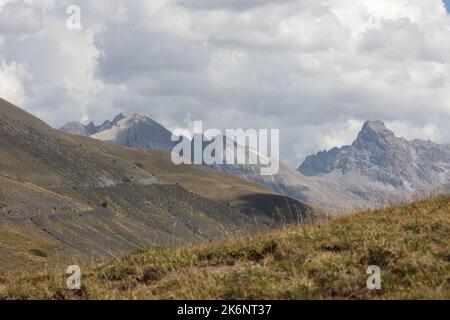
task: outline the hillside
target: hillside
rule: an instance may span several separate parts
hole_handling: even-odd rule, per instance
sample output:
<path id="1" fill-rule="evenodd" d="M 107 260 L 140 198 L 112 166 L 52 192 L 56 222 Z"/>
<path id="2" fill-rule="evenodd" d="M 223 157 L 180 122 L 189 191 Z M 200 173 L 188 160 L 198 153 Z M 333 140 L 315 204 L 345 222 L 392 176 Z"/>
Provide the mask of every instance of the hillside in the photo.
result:
<path id="1" fill-rule="evenodd" d="M 317 211 L 300 202 L 276 193 L 260 185 L 198 166 L 174 166 L 167 152 L 126 148 L 86 137 L 67 134 L 55 129 L 10 103 L 0 99 L 0 272 L 28 270 L 73 262 L 82 265 L 87 265 L 150 246 L 176 246 L 194 244 L 271 229 L 282 223 L 314 218 Z"/>
<path id="2" fill-rule="evenodd" d="M 409 205 L 400 206 L 341 217 L 327 223 L 291 227 L 251 239 L 245 239 L 224 244 L 214 244 L 176 249 L 154 248 L 140 251 L 86 272 L 83 276 L 83 289 L 79 291 L 64 290 L 64 275 L 44 274 L 24 277 L 3 277 L 0 283 L 0 298 L 7 299 L 100 299 L 315 299 L 421 299 L 450 299 L 450 245 L 448 238 L 450 231 L 450 196 L 440 196 Z M 378 265 L 382 272 L 382 290 L 370 292 L 366 287 L 368 265 Z"/>

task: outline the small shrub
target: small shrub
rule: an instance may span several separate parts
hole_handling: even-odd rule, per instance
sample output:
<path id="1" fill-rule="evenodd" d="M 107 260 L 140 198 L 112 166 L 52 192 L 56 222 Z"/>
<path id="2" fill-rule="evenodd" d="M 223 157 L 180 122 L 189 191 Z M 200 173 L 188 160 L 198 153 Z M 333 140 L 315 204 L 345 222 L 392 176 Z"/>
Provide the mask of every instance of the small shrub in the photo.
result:
<path id="1" fill-rule="evenodd" d="M 136 273 L 136 269 L 134 267 L 130 266 L 110 266 L 104 269 L 103 269 L 101 273 L 100 278 L 111 281 L 119 281 L 124 279 L 125 277 L 133 275 Z"/>
<path id="2" fill-rule="evenodd" d="M 38 257 L 47 258 L 47 254 L 44 252 L 38 249 L 30 249 L 29 252 L 33 255 Z"/>
<path id="3" fill-rule="evenodd" d="M 148 267 L 143 270 L 143 274 L 142 275 L 138 280 L 142 283 L 146 284 L 150 284 L 159 280 L 166 274 L 166 271 L 158 268 L 152 267 Z"/>

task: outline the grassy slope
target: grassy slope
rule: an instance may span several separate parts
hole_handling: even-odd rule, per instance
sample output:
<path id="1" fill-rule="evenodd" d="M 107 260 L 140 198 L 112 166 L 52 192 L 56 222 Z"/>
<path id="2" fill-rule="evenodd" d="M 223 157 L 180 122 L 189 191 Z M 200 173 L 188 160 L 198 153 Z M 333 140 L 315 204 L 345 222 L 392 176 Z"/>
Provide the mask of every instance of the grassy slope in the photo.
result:
<path id="1" fill-rule="evenodd" d="M 227 244 L 214 244 L 182 249 L 168 249 L 156 248 L 135 253 L 124 258 L 90 271 L 83 276 L 83 290 L 79 292 L 63 290 L 65 280 L 63 276 L 35 276 L 22 278 L 0 279 L 0 298 L 45 298 L 156 299 L 166 298 L 199 299 L 229 298 L 234 299 L 326 299 L 343 298 L 347 299 L 440 298 L 450 298 L 450 196 L 441 196 L 409 205 L 395 207 L 343 217 L 324 224 L 293 227 L 257 238 L 234 241 Z M 382 268 L 382 290 L 375 292 L 366 289 L 366 268 L 374 263 Z"/>

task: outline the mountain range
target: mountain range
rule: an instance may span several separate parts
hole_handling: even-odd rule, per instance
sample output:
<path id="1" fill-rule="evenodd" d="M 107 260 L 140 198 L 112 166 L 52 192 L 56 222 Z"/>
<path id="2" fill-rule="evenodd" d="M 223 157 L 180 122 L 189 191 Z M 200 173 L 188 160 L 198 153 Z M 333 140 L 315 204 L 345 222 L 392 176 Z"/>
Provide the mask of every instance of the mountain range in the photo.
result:
<path id="1" fill-rule="evenodd" d="M 256 182 L 265 186 L 276 192 L 293 197 L 317 207 L 336 212 L 345 212 L 351 210 L 355 210 L 365 205 L 356 197 L 350 197 L 336 192 L 295 170 L 281 164 L 278 174 L 271 176 L 261 176 L 261 165 L 204 165 L 212 169 L 243 178 L 249 181 Z M 90 128 L 101 128 L 107 124 L 108 129 L 101 131 L 96 130 L 90 137 L 128 147 L 139 148 L 145 147 L 151 149 L 155 146 L 163 146 L 165 150 L 171 150 L 173 146 L 171 139 L 171 132 L 158 123 L 148 114 L 135 114 L 129 117 L 124 117 L 120 114 L 114 118 L 119 120 L 111 128 L 108 125 L 116 121 L 105 121 L 103 125 L 97 127 L 92 123 L 85 125 L 71 121 L 60 129 L 67 133 L 86 135 Z M 244 146 L 235 145 L 236 148 L 243 148 L 245 154 L 256 151 Z M 203 148 L 207 147 L 210 143 L 203 141 Z M 231 150 L 224 150 L 225 154 Z M 226 137 L 221 137 L 226 141 Z M 81 128 L 76 130 L 72 128 Z"/>
<path id="2" fill-rule="evenodd" d="M 72 122 L 57 130 L 12 104 L 0 99 L 0 244 L 0 271 L 21 270 L 63 263 L 88 264 L 150 246 L 181 246 L 251 234 L 275 228 L 286 223 L 312 221 L 326 218 L 326 211 L 347 212 L 364 207 L 373 207 L 407 200 L 411 197 L 436 190 L 448 192 L 450 160 L 449 146 L 421 140 L 410 141 L 397 137 L 380 121 L 366 122 L 353 145 L 322 152 L 307 158 L 297 171 L 281 164 L 279 173 L 273 176 L 261 176 L 259 165 L 174 165 L 171 159 L 171 132 L 147 114 L 138 114 L 128 117 L 121 114 L 99 126 Z M 244 146 L 236 146 L 247 152 L 257 152 Z"/>
<path id="3" fill-rule="evenodd" d="M 211 165 L 210 168 L 262 184 L 273 190 L 327 210 L 337 212 L 347 212 L 361 209 L 378 207 L 394 203 L 409 201 L 418 196 L 441 191 L 448 192 L 450 181 L 450 144 L 439 144 L 429 141 L 418 140 L 410 141 L 398 137 L 380 121 L 366 121 L 353 145 L 320 152 L 316 155 L 308 156 L 296 171 L 281 163 L 278 174 L 271 176 L 261 176 L 259 165 Z M 114 125 L 102 131 L 97 130 L 90 137 L 126 146 L 141 148 L 143 147 L 170 150 L 173 145 L 170 140 L 171 132 L 158 123 L 149 115 L 137 114 L 128 118 L 120 115 L 112 121 L 106 121 L 102 126 L 96 127 L 91 123 L 81 132 L 87 132 L 89 127 L 99 128 L 112 123 Z M 71 133 L 77 133 L 69 128 L 83 126 L 72 122 L 63 127 L 62 130 Z M 241 145 L 237 148 L 245 148 L 244 152 L 258 152 Z"/>
<path id="4" fill-rule="evenodd" d="M 342 194 L 356 195 L 363 200 L 376 205 L 383 205 L 400 201 L 410 201 L 416 196 L 439 191 L 448 191 L 450 182 L 450 144 L 438 144 L 430 141 L 418 140 L 409 141 L 403 137 L 398 137 L 380 121 L 369 121 L 364 124 L 357 138 L 352 145 L 320 152 L 307 158 L 298 170 L 307 176 L 334 190 L 340 190 Z"/>

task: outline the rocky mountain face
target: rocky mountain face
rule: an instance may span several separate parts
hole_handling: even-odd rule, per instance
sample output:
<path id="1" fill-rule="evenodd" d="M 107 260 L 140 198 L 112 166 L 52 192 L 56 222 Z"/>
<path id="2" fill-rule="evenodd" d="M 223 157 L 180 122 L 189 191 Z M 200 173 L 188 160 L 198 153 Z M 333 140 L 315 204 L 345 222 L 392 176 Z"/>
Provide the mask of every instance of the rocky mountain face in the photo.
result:
<path id="1" fill-rule="evenodd" d="M 445 188 L 450 182 L 450 144 L 439 144 L 429 141 L 417 140 L 409 141 L 404 138 L 398 137 L 380 121 L 368 121 L 364 125 L 357 138 L 352 145 L 320 152 L 316 155 L 307 157 L 298 170 L 305 175 L 313 178 L 320 183 L 334 190 L 341 190 L 341 193 L 348 195 L 355 195 L 374 204 L 386 204 L 394 202 L 408 200 L 415 195 L 422 194 Z"/>
<path id="2" fill-rule="evenodd" d="M 96 126 L 92 121 L 86 125 L 75 121 L 69 122 L 62 127 L 61 130 L 67 133 L 79 135 L 84 136 L 91 136 L 100 132 L 110 129 L 118 124 L 118 122 L 126 118 L 123 114 L 119 114 L 112 120 L 106 120 L 102 125 Z"/>
<path id="3" fill-rule="evenodd" d="M 69 122 L 60 129 L 67 133 L 88 136 L 95 139 L 109 142 L 128 147 L 142 148 L 146 148 L 158 150 L 171 150 L 174 144 L 171 140 L 171 132 L 154 120 L 149 114 L 139 113 L 127 118 L 122 114 L 117 115 L 112 121 L 108 120 L 98 127 L 92 122 L 87 125 L 84 125 L 78 122 Z"/>

